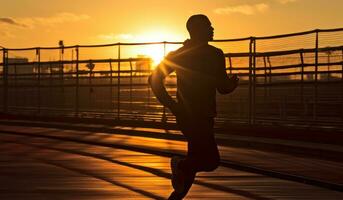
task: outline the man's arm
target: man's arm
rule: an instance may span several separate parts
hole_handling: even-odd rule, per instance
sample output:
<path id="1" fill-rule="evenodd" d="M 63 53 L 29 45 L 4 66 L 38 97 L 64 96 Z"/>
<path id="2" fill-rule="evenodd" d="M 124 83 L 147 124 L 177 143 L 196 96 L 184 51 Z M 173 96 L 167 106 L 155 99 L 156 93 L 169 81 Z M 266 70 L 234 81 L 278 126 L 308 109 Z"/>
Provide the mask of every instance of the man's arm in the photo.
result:
<path id="1" fill-rule="evenodd" d="M 217 69 L 216 73 L 217 87 L 217 91 L 221 94 L 226 94 L 230 93 L 234 91 L 238 85 L 238 83 L 239 79 L 238 79 L 237 75 L 231 76 L 233 77 L 228 77 L 226 70 L 225 57 L 223 52 L 221 50 L 218 57 Z"/>
<path id="2" fill-rule="evenodd" d="M 166 61 L 162 61 L 149 77 L 148 81 L 150 86 L 151 86 L 153 92 L 162 105 L 166 106 L 167 107 L 173 111 L 177 104 L 172 98 L 166 90 L 166 89 L 163 82 L 166 76 L 167 76 L 175 70 L 169 66 L 164 62 Z"/>

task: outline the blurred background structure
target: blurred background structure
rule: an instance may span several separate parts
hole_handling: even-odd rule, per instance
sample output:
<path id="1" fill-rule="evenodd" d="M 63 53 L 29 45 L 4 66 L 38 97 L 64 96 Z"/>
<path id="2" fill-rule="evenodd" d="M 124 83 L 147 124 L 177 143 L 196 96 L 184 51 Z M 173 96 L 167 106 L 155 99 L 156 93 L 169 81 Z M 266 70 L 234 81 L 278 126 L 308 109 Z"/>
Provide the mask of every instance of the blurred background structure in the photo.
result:
<path id="1" fill-rule="evenodd" d="M 3 113 L 33 116 L 53 116 L 63 117 L 68 116 L 80 118 L 101 118 L 105 119 L 175 123 L 175 119 L 167 109 L 163 108 L 155 98 L 147 84 L 147 78 L 158 62 L 160 57 L 181 46 L 183 42 L 129 43 L 120 43 L 101 45 L 87 45 L 65 46 L 61 40 L 58 47 L 38 47 L 17 49 L 5 48 L 0 49 L 1 58 L 0 63 L 0 108 Z M 264 37 L 254 37 L 213 41 L 211 44 L 222 49 L 226 55 L 227 74 L 237 74 L 241 80 L 238 89 L 232 94 L 225 96 L 217 95 L 218 116 L 217 121 L 218 127 L 224 127 L 228 124 L 243 124 L 273 126 L 288 126 L 304 128 L 343 130 L 343 27 L 338 29 L 316 30 L 298 33 Z M 176 87 L 175 74 L 165 80 L 169 90 L 175 97 Z M 139 54 L 141 48 L 148 52 L 154 52 L 147 55 Z"/>

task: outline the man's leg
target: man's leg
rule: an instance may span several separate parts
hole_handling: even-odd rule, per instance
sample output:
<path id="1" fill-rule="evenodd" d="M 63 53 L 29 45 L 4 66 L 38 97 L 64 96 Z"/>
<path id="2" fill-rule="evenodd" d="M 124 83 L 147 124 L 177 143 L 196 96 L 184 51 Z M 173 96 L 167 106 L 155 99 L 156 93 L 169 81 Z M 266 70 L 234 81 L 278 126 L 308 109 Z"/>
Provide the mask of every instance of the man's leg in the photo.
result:
<path id="1" fill-rule="evenodd" d="M 183 191 L 179 192 L 177 192 L 174 190 L 168 199 L 169 200 L 182 200 L 187 194 L 193 183 L 195 178 L 195 174 L 187 174 L 185 177 L 185 185 Z"/>
<path id="2" fill-rule="evenodd" d="M 184 175 L 185 182 L 184 183 L 184 190 L 180 192 L 181 191 L 176 191 L 177 193 L 170 195 L 175 199 L 182 199 L 186 195 L 193 183 L 195 178 L 196 173 L 202 171 L 212 171 L 218 167 L 220 158 L 216 142 L 215 141 L 213 131 L 213 118 L 208 119 L 201 119 L 191 120 L 186 123 L 182 122 L 180 128 L 182 132 L 185 136 L 188 142 L 188 152 L 186 158 L 180 162 L 179 162 L 178 166 Z"/>
<path id="3" fill-rule="evenodd" d="M 192 121 L 187 129 L 182 130 L 182 131 L 186 138 L 188 143 L 188 150 L 186 158 L 180 163 L 180 168 L 184 171 L 191 173 L 195 173 L 203 171 L 212 171 L 216 169 L 219 165 L 220 159 L 218 148 L 215 139 L 213 129 L 213 117 L 208 119 L 197 119 Z"/>

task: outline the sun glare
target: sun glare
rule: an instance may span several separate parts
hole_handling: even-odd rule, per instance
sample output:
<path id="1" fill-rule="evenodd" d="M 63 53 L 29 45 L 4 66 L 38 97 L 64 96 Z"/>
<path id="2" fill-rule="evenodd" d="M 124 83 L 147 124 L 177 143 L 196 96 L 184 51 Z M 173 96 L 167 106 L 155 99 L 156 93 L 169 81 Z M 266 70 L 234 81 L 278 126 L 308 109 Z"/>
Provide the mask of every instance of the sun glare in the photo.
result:
<path id="1" fill-rule="evenodd" d="M 135 43 L 147 43 L 154 42 L 152 43 L 158 42 L 158 44 L 130 45 L 121 48 L 121 57 L 124 58 L 150 58 L 152 61 L 151 65 L 151 69 L 154 69 L 164 58 L 169 52 L 175 50 L 181 46 L 178 44 L 167 44 L 159 43 L 164 41 L 173 42 L 177 42 L 185 40 L 185 36 L 171 31 L 163 30 L 157 28 L 155 29 L 159 31 L 150 31 L 141 33 L 133 34 L 124 34 L 120 35 L 120 38 L 108 37 L 113 42 L 118 38 L 120 42 Z M 113 53 L 111 49 L 107 49 L 106 54 L 110 57 Z"/>
<path id="2" fill-rule="evenodd" d="M 152 64 L 152 68 L 155 68 L 164 58 L 164 56 L 168 54 L 171 50 L 175 49 L 168 46 L 165 48 L 163 44 L 156 44 L 158 45 L 152 44 L 154 45 L 146 45 L 138 52 L 142 55 L 144 55 L 151 58 L 153 62 Z M 175 34 L 170 33 L 166 32 L 157 31 L 155 32 L 150 32 L 144 33 L 138 36 L 138 38 L 137 38 L 139 42 L 152 42 L 173 41 L 181 41 L 181 37 Z"/>
<path id="3" fill-rule="evenodd" d="M 164 49 L 162 45 L 156 46 L 158 45 L 149 45 L 142 47 L 142 50 L 140 52 L 140 54 L 145 56 L 151 58 L 153 63 L 152 62 L 153 67 L 159 64 L 163 59 L 165 54 L 164 53 Z"/>

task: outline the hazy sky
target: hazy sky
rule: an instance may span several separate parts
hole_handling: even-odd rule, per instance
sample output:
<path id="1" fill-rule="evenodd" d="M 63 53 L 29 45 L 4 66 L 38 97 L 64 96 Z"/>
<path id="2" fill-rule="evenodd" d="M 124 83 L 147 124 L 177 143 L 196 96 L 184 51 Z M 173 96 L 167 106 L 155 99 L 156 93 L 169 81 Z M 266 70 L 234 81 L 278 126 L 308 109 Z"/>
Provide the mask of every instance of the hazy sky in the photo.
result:
<path id="1" fill-rule="evenodd" d="M 215 39 L 221 39 L 278 34 L 303 31 L 318 28 L 332 28 L 343 27 L 343 0 L 124 0 L 0 0 L 0 45 L 7 47 L 57 46 L 59 40 L 64 40 L 66 45 L 108 43 L 138 41 L 181 41 L 188 37 L 185 27 L 185 22 L 190 15 L 200 13 L 208 15 L 215 29 Z"/>

